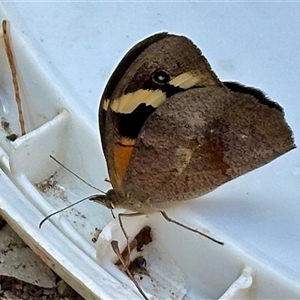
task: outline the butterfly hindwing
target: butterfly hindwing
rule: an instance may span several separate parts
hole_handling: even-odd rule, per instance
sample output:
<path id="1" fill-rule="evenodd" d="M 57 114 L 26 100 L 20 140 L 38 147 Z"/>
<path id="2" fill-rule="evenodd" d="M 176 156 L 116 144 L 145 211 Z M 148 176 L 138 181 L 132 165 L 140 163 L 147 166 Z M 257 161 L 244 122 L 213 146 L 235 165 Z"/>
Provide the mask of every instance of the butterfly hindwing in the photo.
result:
<path id="1" fill-rule="evenodd" d="M 262 101 L 251 94 L 234 92 L 224 87 L 208 87 L 206 88 L 195 88 L 175 95 L 156 110 L 148 119 L 141 131 L 122 187 L 125 192 L 130 192 L 133 198 L 138 200 L 134 209 L 138 211 L 140 206 L 149 206 L 149 210 L 153 207 L 157 209 L 166 207 L 180 201 L 191 199 L 206 193 L 226 182 L 234 178 L 257 168 L 267 163 L 295 147 L 293 141 L 291 130 L 284 119 L 284 115 L 280 106 L 264 97 Z"/>

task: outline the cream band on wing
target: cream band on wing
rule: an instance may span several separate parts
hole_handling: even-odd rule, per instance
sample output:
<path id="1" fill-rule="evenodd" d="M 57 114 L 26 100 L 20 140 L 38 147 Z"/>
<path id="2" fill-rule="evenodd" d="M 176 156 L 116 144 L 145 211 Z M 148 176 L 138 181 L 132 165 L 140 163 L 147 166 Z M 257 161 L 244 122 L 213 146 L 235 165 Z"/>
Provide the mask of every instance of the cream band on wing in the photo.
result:
<path id="1" fill-rule="evenodd" d="M 102 103 L 104 103 L 102 105 L 102 109 L 106 111 L 107 111 L 110 101 L 109 99 L 104 99 Z"/>
<path id="2" fill-rule="evenodd" d="M 216 84 L 215 80 L 209 77 L 208 78 L 206 74 L 198 73 L 192 71 L 190 72 L 183 73 L 172 79 L 169 83 L 170 84 L 176 87 L 179 87 L 183 89 L 188 89 L 194 86 L 199 85 L 203 86 L 214 85 Z"/>
<path id="3" fill-rule="evenodd" d="M 129 93 L 120 97 L 120 98 L 114 100 L 111 105 L 110 108 L 116 113 L 130 114 L 131 113 L 141 104 L 145 103 L 148 107 L 150 105 L 155 108 L 156 108 L 162 104 L 166 99 L 166 94 L 162 91 L 160 89 L 154 90 L 146 90 L 140 89 L 133 93 Z"/>
<path id="4" fill-rule="evenodd" d="M 189 73 L 183 73 L 174 78 L 169 82 L 170 84 L 176 87 L 181 87 L 179 88 L 187 89 L 193 86 L 199 81 L 198 77 L 196 77 Z"/>
<path id="5" fill-rule="evenodd" d="M 126 137 L 120 137 L 118 140 L 118 144 L 119 144 L 126 147 L 127 146 L 134 146 L 135 144 L 136 139 L 135 141 L 135 139 L 131 139 Z"/>
<path id="6" fill-rule="evenodd" d="M 116 113 L 130 114 L 141 104 L 146 104 L 147 106 L 151 106 L 155 108 L 159 107 L 166 99 L 166 93 L 159 89 L 154 90 L 150 90 L 140 89 L 135 92 L 124 95 L 117 99 L 113 100 L 110 107 Z M 175 87 L 179 87 L 183 89 L 188 89 L 196 85 L 214 85 L 215 81 L 202 74 L 190 72 L 186 72 L 179 75 L 170 80 L 168 84 Z M 110 103 L 110 99 L 105 99 L 103 103 L 103 109 L 107 110 Z"/>

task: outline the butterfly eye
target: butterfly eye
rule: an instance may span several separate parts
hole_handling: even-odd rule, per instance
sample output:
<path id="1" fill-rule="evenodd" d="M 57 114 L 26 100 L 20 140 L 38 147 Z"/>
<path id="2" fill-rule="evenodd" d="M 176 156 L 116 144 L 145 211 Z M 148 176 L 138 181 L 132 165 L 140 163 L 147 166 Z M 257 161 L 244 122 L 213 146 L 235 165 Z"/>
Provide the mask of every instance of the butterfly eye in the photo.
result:
<path id="1" fill-rule="evenodd" d="M 162 85 L 160 84 L 165 84 L 169 82 L 170 80 L 170 76 L 166 71 L 162 70 L 157 70 L 159 71 L 155 71 L 152 75 L 152 80 L 156 83 Z"/>

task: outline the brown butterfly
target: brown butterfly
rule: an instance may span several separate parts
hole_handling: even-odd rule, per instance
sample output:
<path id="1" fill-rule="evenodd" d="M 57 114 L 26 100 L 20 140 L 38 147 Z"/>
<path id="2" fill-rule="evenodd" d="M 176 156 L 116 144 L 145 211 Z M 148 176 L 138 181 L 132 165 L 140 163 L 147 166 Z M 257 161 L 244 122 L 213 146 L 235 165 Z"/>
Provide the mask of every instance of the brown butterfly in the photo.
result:
<path id="1" fill-rule="evenodd" d="M 198 197 L 239 176 L 266 164 L 295 147 L 292 131 L 285 120 L 282 107 L 269 99 L 260 90 L 233 82 L 221 82 L 218 78 L 201 52 L 187 37 L 160 33 L 147 38 L 136 45 L 126 54 L 112 75 L 101 98 L 99 113 L 100 133 L 110 179 L 113 188 L 104 195 L 92 198 L 111 207 L 119 207 L 142 213 L 149 213 L 162 210 L 183 201 Z"/>

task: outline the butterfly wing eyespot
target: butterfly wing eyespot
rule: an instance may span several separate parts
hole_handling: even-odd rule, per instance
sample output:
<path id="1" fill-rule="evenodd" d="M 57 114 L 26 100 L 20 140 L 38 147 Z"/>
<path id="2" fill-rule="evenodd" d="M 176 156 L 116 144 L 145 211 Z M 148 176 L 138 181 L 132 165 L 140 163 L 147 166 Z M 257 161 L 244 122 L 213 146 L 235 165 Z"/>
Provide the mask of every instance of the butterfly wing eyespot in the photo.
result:
<path id="1" fill-rule="evenodd" d="M 156 71 L 152 73 L 152 79 L 154 83 L 161 85 L 168 83 L 170 81 L 170 77 L 169 73 L 164 70 L 156 70 Z"/>

